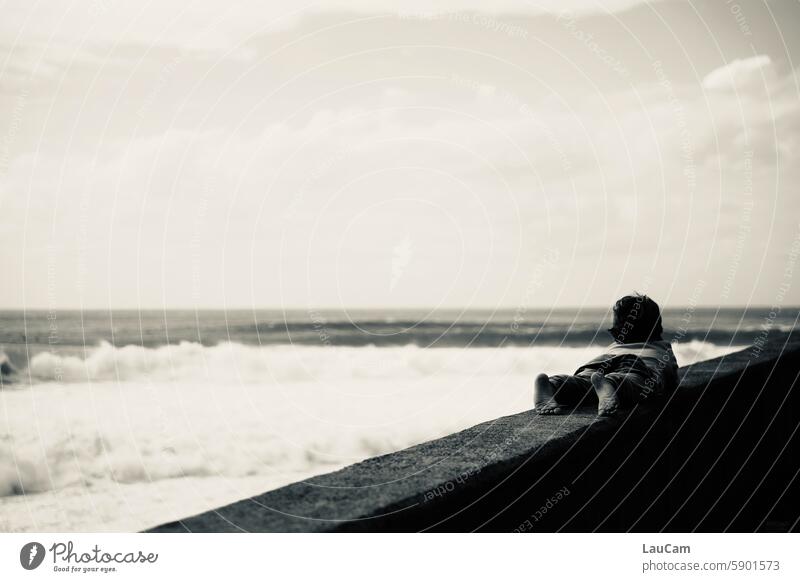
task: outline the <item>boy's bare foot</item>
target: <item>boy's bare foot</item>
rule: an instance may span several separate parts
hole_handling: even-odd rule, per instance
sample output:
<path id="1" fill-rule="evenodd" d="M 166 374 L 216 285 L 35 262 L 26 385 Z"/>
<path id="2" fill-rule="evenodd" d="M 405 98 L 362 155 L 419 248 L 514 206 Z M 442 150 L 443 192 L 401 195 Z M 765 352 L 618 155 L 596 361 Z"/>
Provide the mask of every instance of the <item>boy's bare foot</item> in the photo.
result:
<path id="1" fill-rule="evenodd" d="M 614 385 L 606 379 L 602 371 L 597 371 L 592 375 L 591 380 L 598 399 L 598 416 L 613 416 L 620 409 L 620 402 Z"/>
<path id="2" fill-rule="evenodd" d="M 535 378 L 534 395 L 534 399 L 535 411 L 539 414 L 561 414 L 565 412 L 564 408 L 553 399 L 554 392 L 548 376 L 545 374 L 540 374 Z"/>

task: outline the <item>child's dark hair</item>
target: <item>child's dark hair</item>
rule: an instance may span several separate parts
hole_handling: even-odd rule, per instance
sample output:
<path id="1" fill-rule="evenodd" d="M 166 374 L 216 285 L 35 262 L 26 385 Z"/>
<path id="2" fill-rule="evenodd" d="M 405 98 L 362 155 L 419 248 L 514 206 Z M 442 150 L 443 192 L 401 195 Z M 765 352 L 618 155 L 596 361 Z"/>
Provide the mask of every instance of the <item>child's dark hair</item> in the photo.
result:
<path id="1" fill-rule="evenodd" d="M 613 326 L 608 330 L 618 343 L 633 343 L 662 340 L 662 320 L 658 304 L 647 296 L 636 293 L 633 295 L 625 296 L 616 302 L 613 309 L 614 318 Z"/>

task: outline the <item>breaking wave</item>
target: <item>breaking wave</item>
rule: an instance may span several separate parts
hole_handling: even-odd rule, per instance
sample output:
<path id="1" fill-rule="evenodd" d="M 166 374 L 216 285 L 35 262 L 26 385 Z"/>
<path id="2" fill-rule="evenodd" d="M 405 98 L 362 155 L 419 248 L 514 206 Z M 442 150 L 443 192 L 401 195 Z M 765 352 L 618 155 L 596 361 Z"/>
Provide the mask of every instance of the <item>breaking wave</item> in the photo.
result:
<path id="1" fill-rule="evenodd" d="M 542 369 L 572 371 L 587 354 L 597 354 L 602 348 L 595 347 L 524 347 L 490 348 L 477 350 L 456 348 L 425 349 L 412 345 L 386 348 L 366 347 L 253 346 L 226 342 L 212 347 L 190 342 L 150 348 L 133 345 L 117 347 L 103 341 L 84 358 L 43 351 L 32 358 L 26 375 L 36 382 L 58 381 L 67 383 L 147 380 L 156 381 L 238 381 L 250 383 L 276 379 L 282 382 L 371 378 L 409 379 L 442 374 L 463 376 L 486 375 L 501 373 L 534 373 Z M 740 348 L 694 340 L 673 345 L 680 365 L 715 357 Z M 492 353 L 492 358 L 471 356 L 482 353 Z"/>

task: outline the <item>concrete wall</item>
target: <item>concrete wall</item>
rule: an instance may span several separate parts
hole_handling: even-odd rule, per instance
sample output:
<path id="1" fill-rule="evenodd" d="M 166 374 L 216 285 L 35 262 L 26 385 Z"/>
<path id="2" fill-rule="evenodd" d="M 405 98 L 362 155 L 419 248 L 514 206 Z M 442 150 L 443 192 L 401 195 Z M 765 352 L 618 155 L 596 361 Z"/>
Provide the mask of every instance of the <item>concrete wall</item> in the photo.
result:
<path id="1" fill-rule="evenodd" d="M 614 419 L 598 419 L 591 409 L 560 417 L 540 417 L 531 412 L 500 418 L 449 436 L 298 483 L 151 530 L 156 532 L 295 531 L 782 531 L 797 529 L 800 510 L 798 374 L 800 370 L 800 345 L 790 337 L 781 337 L 762 346 L 681 369 L 681 386 L 672 398 Z"/>

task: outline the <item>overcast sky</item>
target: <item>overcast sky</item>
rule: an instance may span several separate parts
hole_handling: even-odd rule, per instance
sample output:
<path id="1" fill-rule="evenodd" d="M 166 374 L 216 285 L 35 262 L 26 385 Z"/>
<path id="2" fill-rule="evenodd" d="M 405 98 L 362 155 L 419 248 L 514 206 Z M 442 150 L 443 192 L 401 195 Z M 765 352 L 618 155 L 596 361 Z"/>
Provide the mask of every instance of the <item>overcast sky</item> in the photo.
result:
<path id="1" fill-rule="evenodd" d="M 358 0 L 327 2 L 199 2 L 98 0 L 63 2 L 3 2 L 0 24 L 0 308 L 215 307 L 491 307 L 603 305 L 636 288 L 670 305 L 800 304 L 798 252 L 800 245 L 800 92 L 797 78 L 800 6 L 791 0 L 768 2 L 501 1 L 389 2 Z"/>

